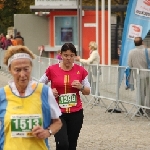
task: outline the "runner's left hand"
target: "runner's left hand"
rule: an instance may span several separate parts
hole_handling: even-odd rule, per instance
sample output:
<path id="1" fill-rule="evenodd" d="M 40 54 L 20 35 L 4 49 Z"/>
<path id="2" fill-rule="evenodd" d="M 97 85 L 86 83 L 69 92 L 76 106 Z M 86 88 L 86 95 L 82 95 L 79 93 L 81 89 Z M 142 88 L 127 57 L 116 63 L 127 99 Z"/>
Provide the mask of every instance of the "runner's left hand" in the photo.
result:
<path id="1" fill-rule="evenodd" d="M 78 81 L 80 80 L 74 80 L 71 85 L 73 85 L 71 86 L 80 90 L 82 88 L 82 84 Z"/>
<path id="2" fill-rule="evenodd" d="M 46 129 L 44 129 L 40 126 L 35 126 L 32 130 L 32 134 L 33 136 L 38 138 L 41 139 L 45 139 L 49 137 L 50 135 L 49 131 Z"/>

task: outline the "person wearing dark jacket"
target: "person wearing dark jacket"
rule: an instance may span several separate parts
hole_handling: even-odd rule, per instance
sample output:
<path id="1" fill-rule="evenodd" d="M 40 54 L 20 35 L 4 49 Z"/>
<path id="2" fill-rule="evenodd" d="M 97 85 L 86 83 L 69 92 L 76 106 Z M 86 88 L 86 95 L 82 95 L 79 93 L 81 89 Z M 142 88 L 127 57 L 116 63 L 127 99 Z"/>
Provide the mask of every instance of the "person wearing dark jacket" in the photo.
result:
<path id="1" fill-rule="evenodd" d="M 24 45 L 24 39 L 21 35 L 20 32 L 17 32 L 16 37 L 14 38 L 16 41 L 18 46 L 19 45 Z"/>

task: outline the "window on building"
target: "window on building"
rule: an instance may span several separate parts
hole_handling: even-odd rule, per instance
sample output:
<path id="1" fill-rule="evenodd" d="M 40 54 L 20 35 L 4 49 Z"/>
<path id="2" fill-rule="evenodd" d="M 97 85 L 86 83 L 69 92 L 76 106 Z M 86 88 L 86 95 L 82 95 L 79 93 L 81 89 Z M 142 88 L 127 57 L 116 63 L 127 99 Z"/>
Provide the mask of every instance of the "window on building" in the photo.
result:
<path id="1" fill-rule="evenodd" d="M 55 45 L 58 46 L 63 44 L 67 42 L 70 42 L 74 44 L 74 45 L 78 45 L 77 34 L 78 34 L 77 29 L 77 17 L 75 16 L 66 16 L 68 17 L 60 16 L 58 17 L 57 15 L 55 18 Z"/>

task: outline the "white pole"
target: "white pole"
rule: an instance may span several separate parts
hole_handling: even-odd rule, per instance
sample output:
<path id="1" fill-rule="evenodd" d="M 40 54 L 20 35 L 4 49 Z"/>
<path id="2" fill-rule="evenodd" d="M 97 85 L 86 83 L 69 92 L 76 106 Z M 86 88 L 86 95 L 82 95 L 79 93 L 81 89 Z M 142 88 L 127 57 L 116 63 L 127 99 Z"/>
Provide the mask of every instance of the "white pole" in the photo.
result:
<path id="1" fill-rule="evenodd" d="M 111 0 L 108 0 L 108 65 L 111 65 Z"/>
<path id="2" fill-rule="evenodd" d="M 99 2 L 100 1 L 96 0 L 96 41 L 98 47 L 101 48 L 98 46 L 99 44 L 99 39 L 98 41 L 99 33 L 98 35 L 99 31 L 99 22 L 98 24 L 99 18 L 98 20 L 99 14 L 98 16 L 99 12 Z"/>
<path id="3" fill-rule="evenodd" d="M 80 56 L 81 53 L 80 48 L 80 22 L 79 24 L 80 20 L 80 14 L 79 10 L 80 12 L 79 8 L 80 10 L 79 5 L 79 1 L 81 0 L 77 0 L 77 34 L 79 38 L 78 39 L 78 55 Z"/>
<path id="4" fill-rule="evenodd" d="M 80 16 L 79 14 L 80 18 L 80 55 L 81 59 L 83 56 L 82 43 L 82 0 L 78 0 L 81 2 L 79 4 L 80 6 L 79 10 L 80 8 Z"/>
<path id="5" fill-rule="evenodd" d="M 101 42 L 102 48 L 101 46 L 102 50 L 102 59 L 101 57 L 102 61 L 102 64 L 105 64 L 105 0 L 101 0 Z"/>

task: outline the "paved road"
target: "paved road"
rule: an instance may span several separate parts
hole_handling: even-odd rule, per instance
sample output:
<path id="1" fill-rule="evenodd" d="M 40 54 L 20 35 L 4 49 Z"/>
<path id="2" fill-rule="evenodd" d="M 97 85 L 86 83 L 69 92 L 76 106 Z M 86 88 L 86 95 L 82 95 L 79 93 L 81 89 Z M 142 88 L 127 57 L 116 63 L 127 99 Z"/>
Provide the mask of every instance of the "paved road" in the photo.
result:
<path id="1" fill-rule="evenodd" d="M 84 123 L 79 137 L 77 150 L 150 150 L 150 126 L 148 125 L 150 122 L 146 117 L 135 117 L 133 121 L 130 121 L 128 117 L 127 116 L 126 118 L 124 113 L 115 113 L 111 114 L 109 113 L 105 113 L 105 108 L 99 106 L 94 106 L 91 110 L 90 106 L 84 109 Z M 8 80 L 11 80 L 10 76 L 0 71 L 0 87 L 1 87 L 7 84 Z M 49 141 L 51 145 L 51 150 L 55 150 L 55 144 L 54 139 L 52 136 L 49 140 Z M 107 101 L 106 104 L 108 105 L 111 101 Z M 84 102 L 84 105 L 88 103 Z"/>

